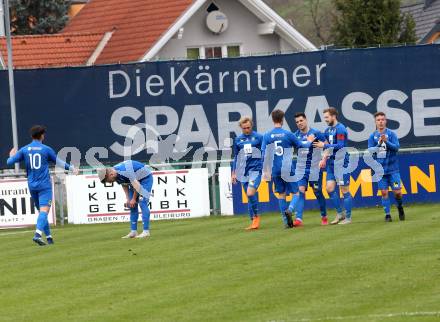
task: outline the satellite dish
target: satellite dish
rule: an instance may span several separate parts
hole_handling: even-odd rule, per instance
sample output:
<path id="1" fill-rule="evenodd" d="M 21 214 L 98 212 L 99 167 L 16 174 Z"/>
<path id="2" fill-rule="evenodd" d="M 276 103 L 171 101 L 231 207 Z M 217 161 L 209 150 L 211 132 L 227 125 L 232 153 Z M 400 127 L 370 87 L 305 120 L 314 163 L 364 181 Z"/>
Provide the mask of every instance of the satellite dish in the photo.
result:
<path id="1" fill-rule="evenodd" d="M 207 27 L 210 31 L 214 33 L 219 34 L 223 32 L 227 29 L 228 25 L 228 19 L 226 15 L 222 12 L 217 10 L 211 12 L 207 15 L 206 22 Z"/>

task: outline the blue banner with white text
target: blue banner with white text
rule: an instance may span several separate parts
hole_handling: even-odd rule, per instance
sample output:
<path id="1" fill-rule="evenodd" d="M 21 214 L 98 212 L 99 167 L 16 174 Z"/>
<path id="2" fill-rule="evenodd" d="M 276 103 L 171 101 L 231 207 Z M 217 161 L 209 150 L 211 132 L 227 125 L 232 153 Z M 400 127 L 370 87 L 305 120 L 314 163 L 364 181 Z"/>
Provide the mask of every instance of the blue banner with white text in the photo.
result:
<path id="1" fill-rule="evenodd" d="M 293 115 L 298 112 L 305 112 L 312 127 L 323 130 L 326 126 L 321 112 L 332 105 L 340 111 L 340 121 L 348 127 L 349 145 L 363 149 L 367 147 L 366 141 L 375 128 L 373 114 L 378 110 L 386 112 L 389 121 L 388 126 L 397 133 L 402 147 L 438 144 L 440 137 L 440 45 L 388 48 L 320 51 L 294 54 L 222 59 L 139 63 L 133 64 L 15 71 L 15 81 L 19 145 L 23 146 L 30 141 L 28 130 L 34 124 L 45 124 L 48 129 L 45 142 L 57 151 L 70 152 L 73 159 L 86 163 L 95 158 L 104 163 L 118 162 L 128 155 L 133 159 L 158 162 L 214 157 L 223 152 L 226 160 L 230 154 L 230 139 L 241 133 L 236 121 L 242 116 L 253 116 L 257 132 L 265 132 L 273 126 L 269 115 L 274 108 L 286 111 L 286 129 L 296 130 Z M 0 168 L 4 168 L 8 152 L 12 145 L 11 115 L 9 103 L 7 72 L 3 69 L 0 73 Z"/>

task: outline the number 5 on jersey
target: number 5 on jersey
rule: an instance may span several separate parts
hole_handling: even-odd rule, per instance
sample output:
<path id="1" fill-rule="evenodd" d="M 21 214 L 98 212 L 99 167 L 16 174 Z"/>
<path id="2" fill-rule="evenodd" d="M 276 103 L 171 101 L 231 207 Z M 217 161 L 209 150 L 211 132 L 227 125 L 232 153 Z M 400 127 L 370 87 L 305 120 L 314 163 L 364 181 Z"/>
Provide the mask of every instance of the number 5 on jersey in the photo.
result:
<path id="1" fill-rule="evenodd" d="M 282 146 L 280 145 L 282 141 L 280 140 L 276 141 L 274 141 L 275 147 L 275 154 L 278 156 L 282 156 L 284 152 L 284 150 Z"/>

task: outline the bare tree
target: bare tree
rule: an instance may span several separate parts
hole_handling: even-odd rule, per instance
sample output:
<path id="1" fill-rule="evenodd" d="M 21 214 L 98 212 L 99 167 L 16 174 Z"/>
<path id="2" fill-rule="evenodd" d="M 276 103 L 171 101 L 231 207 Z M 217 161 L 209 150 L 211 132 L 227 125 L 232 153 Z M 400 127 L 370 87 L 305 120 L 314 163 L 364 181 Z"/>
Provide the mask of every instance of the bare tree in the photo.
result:
<path id="1" fill-rule="evenodd" d="M 331 37 L 330 32 L 332 20 L 333 13 L 331 9 L 327 5 L 327 7 L 324 6 L 321 0 L 306 0 L 306 4 L 310 13 L 315 34 L 321 40 L 323 44 L 327 44 Z"/>

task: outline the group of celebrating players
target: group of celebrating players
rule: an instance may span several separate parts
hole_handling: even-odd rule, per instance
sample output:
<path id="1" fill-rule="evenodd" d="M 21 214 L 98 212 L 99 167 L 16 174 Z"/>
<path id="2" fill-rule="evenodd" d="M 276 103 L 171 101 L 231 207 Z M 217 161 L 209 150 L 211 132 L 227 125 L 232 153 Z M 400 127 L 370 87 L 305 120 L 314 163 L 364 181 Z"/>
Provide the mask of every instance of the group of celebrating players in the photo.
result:
<path id="1" fill-rule="evenodd" d="M 328 225 L 326 200 L 322 192 L 322 169 L 326 170 L 326 189 L 337 213 L 331 224 L 350 224 L 352 220 L 352 197 L 349 190 L 350 174 L 340 170 L 347 167 L 349 162 L 349 155 L 344 149 L 347 144 L 347 130 L 337 119 L 338 114 L 336 108 L 329 108 L 324 111 L 324 119 L 328 126 L 324 133 L 309 127 L 305 113 L 299 113 L 294 116 L 298 130 L 294 133 L 283 129 L 284 112 L 278 109 L 271 112 L 274 128 L 263 135 L 254 131 L 251 117 L 242 117 L 238 123 L 243 133 L 236 137 L 233 144 L 234 160 L 232 166 L 232 183 L 240 181 L 247 195 L 249 215 L 252 222 L 247 231 L 260 228 L 257 191 L 262 180 L 271 181 L 276 192 L 283 221 L 286 228 L 302 227 L 306 191 L 309 186 L 313 189 L 320 207 L 322 225 Z M 30 131 L 32 142 L 19 150 L 11 149 L 7 162 L 8 166 L 18 162 L 25 162 L 30 193 L 34 203 L 39 212 L 33 241 L 40 246 L 54 243 L 49 226 L 48 215 L 52 201 L 52 184 L 49 169 L 50 162 L 78 175 L 78 170 L 71 165 L 57 158 L 53 149 L 43 144 L 46 131 L 45 127 L 37 125 L 32 127 Z M 140 162 L 127 160 L 112 167 L 98 169 L 98 178 L 103 184 L 115 182 L 122 185 L 126 198 L 126 207 L 130 209 L 130 232 L 122 238 L 146 238 L 150 236 L 149 226 L 150 218 L 149 200 L 153 184 L 153 175 L 150 167 Z M 386 115 L 382 112 L 378 112 L 374 115 L 377 129 L 368 140 L 369 149 L 378 163 L 382 166 L 384 174 L 378 183 L 378 187 L 381 192 L 386 221 L 392 221 L 390 211 L 389 186 L 394 193 L 400 220 L 405 219 L 402 201 L 401 184 L 397 154 L 399 147 L 399 142 L 395 133 L 386 127 Z M 137 229 L 140 207 L 142 212 L 143 230 L 139 235 Z M 292 162 L 293 149 L 298 149 L 297 162 Z M 319 163 L 314 162 L 316 152 L 319 152 Z M 286 197 L 293 193 L 291 201 L 287 204 Z M 338 186 L 344 196 L 340 201 Z M 46 242 L 42 239 L 45 234 Z"/>
<path id="2" fill-rule="evenodd" d="M 348 138 L 346 127 L 338 121 L 336 108 L 328 108 L 323 111 L 324 119 L 328 126 L 324 133 L 309 127 L 305 113 L 296 113 L 295 120 L 298 130 L 293 133 L 283 128 L 284 112 L 280 110 L 274 110 L 271 114 L 274 128 L 262 135 L 254 131 L 251 117 L 242 117 L 238 123 L 243 133 L 236 137 L 233 144 L 234 160 L 232 166 L 232 183 L 241 182 L 248 199 L 248 210 L 251 224 L 245 229 L 254 230 L 260 227 L 257 192 L 261 180 L 270 181 L 278 198 L 279 208 L 285 228 L 302 227 L 306 189 L 311 186 L 319 204 L 322 225 L 328 225 L 326 201 L 322 191 L 323 172 L 324 168 L 326 172 L 325 188 L 336 211 L 336 216 L 330 224 L 350 224 L 352 220 L 352 196 L 349 189 L 351 174 L 341 170 L 348 167 L 349 155 L 346 150 Z M 368 143 L 368 149 L 383 170 L 383 176 L 378 182 L 378 188 L 381 192 L 381 199 L 387 223 L 392 221 L 390 210 L 391 204 L 388 193 L 390 186 L 394 194 L 400 220 L 406 220 L 402 200 L 401 183 L 397 153 L 399 149 L 399 142 L 396 134 L 385 126 L 387 122 L 385 113 L 377 112 L 374 116 L 377 130 L 371 134 Z M 297 162 L 292 162 L 293 150 L 297 148 Z M 290 203 L 285 198 L 293 193 Z M 339 189 L 343 196 L 340 200 Z M 318 152 L 318 162 L 314 162 L 316 158 Z"/>

